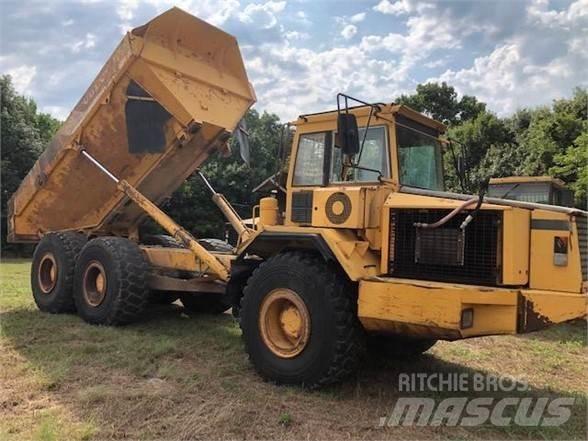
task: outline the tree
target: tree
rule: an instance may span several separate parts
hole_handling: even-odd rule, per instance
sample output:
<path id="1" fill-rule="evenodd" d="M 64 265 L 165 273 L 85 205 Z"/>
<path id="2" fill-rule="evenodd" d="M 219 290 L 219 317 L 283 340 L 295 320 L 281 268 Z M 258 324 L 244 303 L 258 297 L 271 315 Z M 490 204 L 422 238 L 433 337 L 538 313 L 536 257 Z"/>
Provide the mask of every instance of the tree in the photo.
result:
<path id="1" fill-rule="evenodd" d="M 245 117 L 249 135 L 251 155 L 251 165 L 247 166 L 240 157 L 238 146 L 235 140 L 231 140 L 231 155 L 225 158 L 217 155 L 209 159 L 201 169 L 215 189 L 228 199 L 243 218 L 251 218 L 253 206 L 257 203 L 258 195 L 253 194 L 252 190 L 266 178 L 275 173 L 279 164 L 277 158 L 281 128 L 281 123 L 276 115 L 266 113 L 260 114 L 255 110 L 250 110 Z M 191 231 L 198 237 L 222 237 L 226 219 L 212 201 L 209 191 L 205 188 L 198 175 L 194 174 L 173 194 L 168 204 L 162 208 L 181 225 Z M 154 229 L 152 224 L 147 229 Z"/>
<path id="2" fill-rule="evenodd" d="M 24 177 L 32 167 L 47 142 L 50 140 L 60 123 L 48 114 L 38 113 L 36 103 L 31 99 L 18 95 L 13 86 L 10 76 L 0 76 L 1 122 L 0 137 L 2 150 L 0 161 L 0 169 L 2 178 L 1 199 L 2 233 L 1 238 L 3 251 L 16 250 L 15 246 L 7 247 L 6 238 L 6 227 L 7 205 L 8 201 Z"/>
<path id="3" fill-rule="evenodd" d="M 419 84 L 416 89 L 416 93 L 411 95 L 401 95 L 396 101 L 400 104 L 404 104 L 437 120 L 452 125 L 475 118 L 479 114 L 485 111 L 486 105 L 478 101 L 475 97 L 466 95 L 458 100 L 457 93 L 454 88 L 444 82 L 440 84 L 434 83 Z"/>
<path id="4" fill-rule="evenodd" d="M 465 171 L 469 177 L 470 185 L 466 190 L 475 191 L 478 187 L 478 183 L 489 177 L 500 176 L 505 176 L 513 173 L 516 167 L 520 153 L 514 139 L 514 134 L 505 122 L 493 114 L 484 111 L 480 113 L 473 119 L 451 127 L 448 134 L 450 138 L 455 140 L 464 155 Z M 445 161 L 450 189 L 457 190 L 455 175 L 454 167 L 447 167 L 451 159 L 449 151 Z"/>

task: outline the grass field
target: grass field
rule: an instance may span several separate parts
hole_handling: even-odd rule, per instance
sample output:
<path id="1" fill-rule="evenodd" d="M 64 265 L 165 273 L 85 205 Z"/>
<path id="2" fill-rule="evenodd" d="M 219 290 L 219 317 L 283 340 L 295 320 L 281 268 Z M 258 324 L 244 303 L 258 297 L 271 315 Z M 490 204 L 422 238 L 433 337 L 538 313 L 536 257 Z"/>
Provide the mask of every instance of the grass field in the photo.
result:
<path id="1" fill-rule="evenodd" d="M 35 308 L 29 289 L 29 262 L 8 261 L 0 264 L 1 285 L 0 306 L 0 440 L 166 439 L 337 439 L 585 439 L 587 378 L 586 327 L 583 321 L 553 327 L 543 332 L 522 336 L 490 337 L 452 343 L 441 342 L 423 356 L 411 361 L 384 360 L 373 357 L 366 361 L 357 377 L 342 385 L 315 392 L 264 383 L 253 372 L 243 351 L 238 327 L 229 315 L 188 317 L 178 305 L 153 308 L 141 323 L 122 328 L 89 326 L 74 315 L 52 315 L 41 313 Z M 576 399 L 569 422 L 560 427 L 547 428 L 535 427 L 378 427 L 380 417 L 389 415 L 395 399 L 401 395 L 398 390 L 398 374 L 403 373 L 431 373 L 435 372 L 476 373 L 513 376 L 527 381 L 531 388 L 520 396 L 539 397 L 572 397 Z M 485 396 L 472 392 L 456 396 Z M 513 396 L 513 393 L 503 393 L 496 396 Z"/>

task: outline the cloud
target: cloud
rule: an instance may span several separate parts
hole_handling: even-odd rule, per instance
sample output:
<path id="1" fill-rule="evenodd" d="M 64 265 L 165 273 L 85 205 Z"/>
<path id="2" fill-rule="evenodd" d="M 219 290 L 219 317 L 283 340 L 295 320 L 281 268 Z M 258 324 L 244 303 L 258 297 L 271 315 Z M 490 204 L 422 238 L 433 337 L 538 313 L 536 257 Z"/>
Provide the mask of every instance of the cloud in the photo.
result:
<path id="1" fill-rule="evenodd" d="M 73 53 L 77 53 L 84 49 L 90 49 L 96 47 L 96 36 L 91 33 L 86 33 L 83 39 L 73 44 L 68 45 L 70 49 Z"/>
<path id="2" fill-rule="evenodd" d="M 276 15 L 284 10 L 286 3 L 285 1 L 269 1 L 269 2 L 257 4 L 255 3 L 247 5 L 242 13 L 239 14 L 239 18 L 243 23 L 254 24 L 263 28 L 264 29 L 269 29 L 274 27 L 278 21 Z"/>
<path id="3" fill-rule="evenodd" d="M 416 11 L 420 12 L 426 9 L 432 8 L 434 6 L 432 4 L 418 0 L 398 0 L 394 1 L 386 0 L 381 0 L 377 5 L 372 8 L 375 11 L 379 12 L 383 14 L 394 15 L 398 16 L 401 15 L 412 13 Z"/>
<path id="4" fill-rule="evenodd" d="M 7 70 L 6 73 L 12 77 L 12 82 L 16 90 L 21 94 L 29 96 L 32 92 L 30 88 L 31 84 L 33 80 L 37 74 L 37 67 L 33 65 L 23 65 Z"/>
<path id="5" fill-rule="evenodd" d="M 438 77 L 429 80 L 434 81 L 445 81 L 454 86 L 460 93 L 474 95 L 486 103 L 500 115 L 507 115 L 522 107 L 530 107 L 543 104 L 570 92 L 572 87 L 578 85 L 588 86 L 585 67 L 588 63 L 588 52 L 583 45 L 578 45 L 576 40 L 571 40 L 569 52 L 543 65 L 536 64 L 527 56 L 520 42 L 513 42 L 499 46 L 489 55 L 476 58 L 472 66 L 458 71 L 448 70 Z"/>
<path id="6" fill-rule="evenodd" d="M 527 9 L 529 21 L 532 23 L 554 28 L 566 28 L 583 23 L 588 26 L 588 0 L 579 0 L 574 2 L 566 9 L 559 11 L 549 9 L 549 2 L 546 0 L 533 0 Z"/>
<path id="7" fill-rule="evenodd" d="M 284 33 L 284 36 L 286 40 L 305 40 L 310 38 L 310 34 L 306 33 L 307 32 L 292 31 L 288 31 Z"/>
<path id="8" fill-rule="evenodd" d="M 357 31 L 357 27 L 355 25 L 349 24 L 344 27 L 341 32 L 341 35 L 347 40 L 351 39 L 352 37 L 356 35 Z"/>
<path id="9" fill-rule="evenodd" d="M 488 102 L 490 109 L 505 114 L 518 107 L 547 103 L 553 98 L 569 95 L 573 87 L 588 82 L 588 0 L 560 0 L 556 3 L 542 0 L 521 0 L 507 4 L 498 0 L 479 2 L 440 2 L 408 0 L 379 0 L 359 12 L 342 8 L 335 19 L 332 7 L 316 7 L 316 2 L 268 0 L 83 0 L 53 1 L 32 9 L 25 1 L 3 3 L 0 72 L 14 74 L 17 89 L 34 97 L 42 110 L 64 117 L 87 88 L 120 39 L 121 31 L 140 25 L 175 5 L 237 36 L 249 76 L 258 96 L 257 109 L 275 112 L 283 119 L 295 118 L 298 114 L 333 108 L 336 92 L 346 92 L 367 100 L 391 101 L 400 94 L 413 92 L 416 85 L 428 80 L 445 81 L 455 85 L 460 93 L 474 94 Z"/>
<path id="10" fill-rule="evenodd" d="M 460 93 L 474 95 L 488 103 L 490 108 L 502 115 L 507 115 L 522 107 L 530 107 L 547 103 L 554 99 L 570 94 L 574 86 L 588 86 L 588 48 L 585 43 L 588 39 L 588 0 L 580 0 L 559 11 L 550 9 L 545 1 L 538 0 L 528 4 L 518 22 L 533 25 L 529 29 L 519 25 L 519 31 L 514 33 L 504 42 L 495 46 L 489 54 L 476 57 L 471 66 L 456 70 L 451 68 L 430 81 L 446 81 L 455 86 Z"/>
<path id="11" fill-rule="evenodd" d="M 358 13 L 351 16 L 349 20 L 352 23 L 358 23 L 364 21 L 366 17 L 366 13 L 364 12 L 360 13 Z"/>

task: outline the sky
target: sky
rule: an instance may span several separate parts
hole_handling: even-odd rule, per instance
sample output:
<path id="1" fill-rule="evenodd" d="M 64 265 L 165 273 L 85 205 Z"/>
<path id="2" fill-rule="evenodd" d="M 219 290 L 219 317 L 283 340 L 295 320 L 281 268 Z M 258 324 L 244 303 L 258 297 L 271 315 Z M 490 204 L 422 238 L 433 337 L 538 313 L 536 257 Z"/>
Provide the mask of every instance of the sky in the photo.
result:
<path id="1" fill-rule="evenodd" d="M 255 109 L 276 113 L 284 120 L 293 119 L 300 114 L 335 108 L 337 92 L 344 92 L 367 101 L 392 102 L 401 94 L 413 93 L 417 84 L 430 81 L 444 81 L 455 87 L 459 94 L 474 95 L 500 116 L 506 116 L 520 108 L 548 104 L 554 99 L 571 96 L 575 86 L 588 86 L 588 0 L 460 0 L 444 1 L 376 0 L 371 1 L 299 0 L 244 1 L 240 0 L 0 0 L 0 74 L 10 74 L 18 91 L 35 99 L 41 110 L 64 120 L 127 30 L 146 22 L 156 15 L 175 5 L 237 36 L 250 80 L 258 97 Z"/>

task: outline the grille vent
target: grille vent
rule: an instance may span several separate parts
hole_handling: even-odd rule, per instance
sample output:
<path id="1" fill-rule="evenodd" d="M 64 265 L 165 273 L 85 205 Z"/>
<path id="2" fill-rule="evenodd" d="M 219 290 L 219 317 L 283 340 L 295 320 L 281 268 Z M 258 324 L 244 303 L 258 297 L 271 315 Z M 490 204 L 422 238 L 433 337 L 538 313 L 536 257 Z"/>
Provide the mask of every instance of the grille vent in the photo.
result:
<path id="1" fill-rule="evenodd" d="M 310 224 L 312 220 L 313 192 L 311 191 L 302 191 L 298 192 L 294 192 L 292 195 L 292 203 L 291 218 L 292 222 Z"/>
<path id="2" fill-rule="evenodd" d="M 390 251 L 389 274 L 399 277 L 494 286 L 498 283 L 500 272 L 498 255 L 499 249 L 499 236 L 502 212 L 481 211 L 476 214 L 473 221 L 468 225 L 462 239 L 456 234 L 441 232 L 439 240 L 445 240 L 446 244 L 439 243 L 426 249 L 428 253 L 439 253 L 423 259 L 417 247 L 417 228 L 412 225 L 416 222 L 423 223 L 434 223 L 450 212 L 448 210 L 392 210 L 390 216 Z M 456 216 L 441 228 L 448 230 L 458 231 L 461 224 L 470 211 L 466 210 Z"/>

